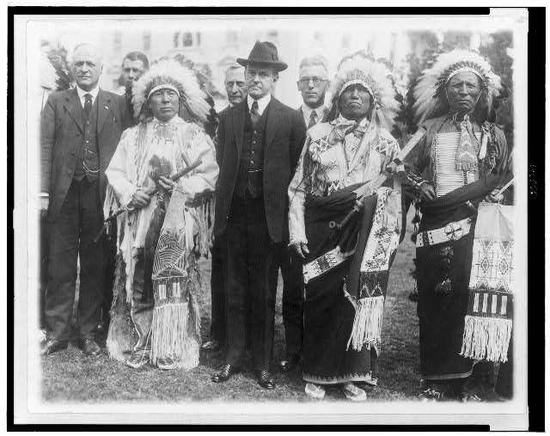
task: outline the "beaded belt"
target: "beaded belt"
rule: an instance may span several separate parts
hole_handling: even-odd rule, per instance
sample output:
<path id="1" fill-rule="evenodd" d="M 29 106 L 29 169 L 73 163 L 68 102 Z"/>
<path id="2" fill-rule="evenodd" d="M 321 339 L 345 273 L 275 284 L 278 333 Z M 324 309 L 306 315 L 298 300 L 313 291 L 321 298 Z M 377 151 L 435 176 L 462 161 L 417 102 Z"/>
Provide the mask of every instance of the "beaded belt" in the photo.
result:
<path id="1" fill-rule="evenodd" d="M 341 252 L 339 247 L 337 247 L 329 251 L 303 266 L 303 271 L 304 283 L 307 284 L 311 280 L 327 272 L 345 261 L 348 256 Z"/>
<path id="2" fill-rule="evenodd" d="M 469 234 L 472 222 L 471 218 L 465 218 L 463 220 L 452 222 L 442 228 L 420 232 L 417 236 L 416 243 L 416 247 L 430 246 L 451 241 L 455 241 L 460 239 L 465 235 Z"/>

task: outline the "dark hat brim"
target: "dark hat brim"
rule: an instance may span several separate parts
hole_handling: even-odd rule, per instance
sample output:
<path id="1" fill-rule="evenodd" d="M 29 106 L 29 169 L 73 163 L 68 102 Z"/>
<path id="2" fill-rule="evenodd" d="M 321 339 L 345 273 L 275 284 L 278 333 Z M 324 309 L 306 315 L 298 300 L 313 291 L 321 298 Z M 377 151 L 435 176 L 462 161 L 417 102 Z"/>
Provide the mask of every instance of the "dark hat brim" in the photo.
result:
<path id="1" fill-rule="evenodd" d="M 237 58 L 236 62 L 245 67 L 249 64 L 254 64 L 263 66 L 273 68 L 277 71 L 282 71 L 288 68 L 287 64 L 283 62 L 267 62 L 252 60 L 251 61 L 247 59 L 241 58 Z"/>

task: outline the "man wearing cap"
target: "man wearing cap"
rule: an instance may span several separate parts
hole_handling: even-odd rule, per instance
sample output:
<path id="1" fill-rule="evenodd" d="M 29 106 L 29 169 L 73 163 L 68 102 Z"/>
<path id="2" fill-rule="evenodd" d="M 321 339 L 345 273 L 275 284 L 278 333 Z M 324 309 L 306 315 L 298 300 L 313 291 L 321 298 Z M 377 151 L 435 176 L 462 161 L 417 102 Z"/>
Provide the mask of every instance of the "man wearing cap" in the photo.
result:
<path id="1" fill-rule="evenodd" d="M 76 81 L 76 88 L 51 94 L 42 113 L 41 124 L 42 196 L 46 203 L 50 242 L 49 250 L 48 283 L 45 301 L 45 313 L 48 338 L 41 352 L 46 355 L 66 348 L 71 335 L 71 323 L 77 273 L 77 259 L 80 258 L 80 279 L 78 315 L 80 347 L 86 355 L 97 355 L 101 351 L 93 337 L 100 318 L 100 307 L 103 299 L 104 257 L 104 239 L 95 240 L 103 225 L 102 206 L 106 185 L 105 171 L 115 150 L 127 121 L 126 107 L 123 97 L 101 90 L 98 84 L 102 69 L 102 62 L 98 49 L 88 44 L 80 44 L 74 50 L 71 70 Z"/>
<path id="2" fill-rule="evenodd" d="M 240 57 L 237 62 L 245 67 L 245 77 L 248 94 L 246 100 L 230 109 L 221 117 L 218 132 L 218 161 L 220 165 L 220 175 L 216 190 L 216 210 L 215 235 L 219 236 L 226 231 L 227 293 L 227 347 L 224 366 L 213 376 L 213 382 L 224 382 L 240 369 L 245 348 L 246 308 L 250 306 L 250 339 L 254 371 L 259 384 L 266 389 L 273 389 L 275 385 L 269 370 L 272 354 L 274 328 L 275 294 L 269 285 L 268 280 L 275 248 L 284 240 L 287 203 L 286 191 L 297 164 L 305 136 L 305 126 L 298 112 L 284 105 L 272 96 L 279 72 L 287 69 L 287 64 L 279 60 L 276 46 L 270 42 L 256 42 L 247 60 Z"/>

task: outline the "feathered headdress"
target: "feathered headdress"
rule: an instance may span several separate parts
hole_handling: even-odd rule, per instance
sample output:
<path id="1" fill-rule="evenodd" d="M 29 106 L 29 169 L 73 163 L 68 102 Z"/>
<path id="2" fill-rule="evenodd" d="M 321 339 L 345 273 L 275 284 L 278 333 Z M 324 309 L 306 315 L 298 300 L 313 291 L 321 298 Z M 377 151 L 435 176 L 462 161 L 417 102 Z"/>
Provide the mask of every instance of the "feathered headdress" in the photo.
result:
<path id="1" fill-rule="evenodd" d="M 459 72 L 466 71 L 474 73 L 481 79 L 482 97 L 486 100 L 482 102 L 489 112 L 493 106 L 494 99 L 499 96 L 502 89 L 500 77 L 493 72 L 488 62 L 480 55 L 471 51 L 458 49 L 439 55 L 433 67 L 424 71 L 418 80 L 413 91 L 414 102 L 413 107 L 413 114 L 414 122 L 419 124 L 428 119 L 444 115 L 448 110 L 448 104 L 446 96 L 446 86 L 450 79 Z"/>
<path id="2" fill-rule="evenodd" d="M 396 99 L 396 91 L 392 81 L 392 75 L 389 69 L 382 63 L 370 59 L 363 52 L 359 52 L 343 59 L 340 63 L 337 74 L 332 81 L 331 90 L 334 100 L 333 106 L 337 107 L 340 96 L 348 86 L 355 84 L 360 84 L 367 89 L 373 100 L 373 105 L 372 120 L 389 130 L 392 129 L 399 105 Z"/>
<path id="3" fill-rule="evenodd" d="M 206 101 L 206 94 L 202 91 L 195 75 L 190 69 L 173 60 L 163 60 L 151 66 L 150 70 L 143 75 L 138 81 L 133 84 L 132 91 L 132 103 L 134 111 L 134 117 L 141 121 L 151 115 L 146 103 L 152 93 L 157 90 L 163 88 L 169 88 L 178 92 L 180 100 L 180 116 L 185 119 L 199 122 L 203 125 L 207 120 L 210 109 L 210 107 Z"/>

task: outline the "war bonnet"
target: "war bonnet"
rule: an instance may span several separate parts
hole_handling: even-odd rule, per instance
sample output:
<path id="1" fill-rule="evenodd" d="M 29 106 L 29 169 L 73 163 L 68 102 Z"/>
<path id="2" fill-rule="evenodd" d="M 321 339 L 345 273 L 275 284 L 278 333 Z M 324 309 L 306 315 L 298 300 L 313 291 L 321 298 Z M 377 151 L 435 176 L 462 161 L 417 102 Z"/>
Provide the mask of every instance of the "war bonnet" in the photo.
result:
<path id="1" fill-rule="evenodd" d="M 201 89 L 194 72 L 188 68 L 173 60 L 161 60 L 152 66 L 138 81 L 134 83 L 132 90 L 132 102 L 134 113 L 134 117 L 141 121 L 151 114 L 147 114 L 147 101 L 154 92 L 160 89 L 170 89 L 178 93 L 180 101 L 180 116 L 182 116 L 182 109 L 190 118 L 203 124 L 207 121 L 207 117 L 210 111 L 210 107 L 206 100 L 207 95 Z"/>
<path id="2" fill-rule="evenodd" d="M 502 91 L 501 79 L 492 70 L 488 62 L 480 55 L 472 51 L 458 49 L 439 55 L 433 67 L 424 71 L 414 87 L 413 94 L 414 101 L 413 108 L 413 116 L 415 123 L 419 124 L 428 119 L 443 115 L 448 107 L 445 91 L 447 84 L 457 73 L 465 71 L 471 72 L 480 78 L 480 83 L 487 100 L 483 102 L 489 111 L 493 106 L 494 100 Z"/>
<path id="3" fill-rule="evenodd" d="M 396 99 L 396 91 L 392 81 L 392 75 L 390 71 L 383 63 L 374 61 L 368 58 L 362 51 L 349 57 L 344 58 L 339 65 L 338 71 L 335 77 L 332 81 L 331 92 L 334 98 L 336 105 L 342 93 L 350 86 L 355 84 L 359 84 L 367 89 L 373 100 L 373 112 L 372 119 L 380 123 L 382 127 L 391 130 L 396 116 L 399 105 Z"/>

